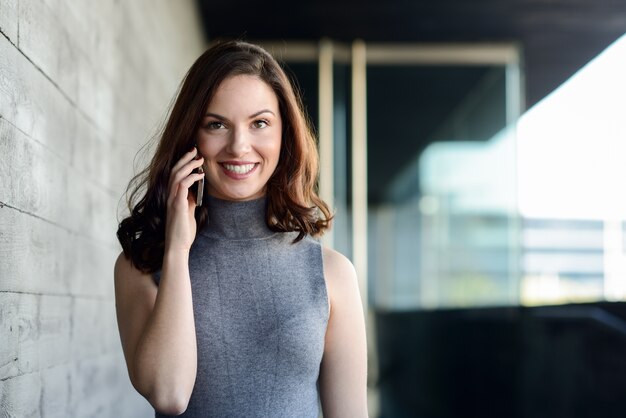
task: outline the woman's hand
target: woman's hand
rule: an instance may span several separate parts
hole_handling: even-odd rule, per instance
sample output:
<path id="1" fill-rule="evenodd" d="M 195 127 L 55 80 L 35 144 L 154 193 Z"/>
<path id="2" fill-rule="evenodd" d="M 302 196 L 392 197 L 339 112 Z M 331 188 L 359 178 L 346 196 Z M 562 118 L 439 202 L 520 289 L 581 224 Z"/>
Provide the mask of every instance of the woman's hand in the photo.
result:
<path id="1" fill-rule="evenodd" d="M 205 173 L 195 173 L 194 170 L 202 166 L 204 159 L 201 157 L 197 159 L 198 151 L 194 148 L 183 156 L 174 166 L 171 171 L 168 189 L 165 242 L 165 251 L 174 250 L 189 251 L 195 237 L 197 225 L 194 216 L 196 204 L 196 200 L 194 194 L 189 192 L 189 188 L 196 182 L 202 179 Z"/>

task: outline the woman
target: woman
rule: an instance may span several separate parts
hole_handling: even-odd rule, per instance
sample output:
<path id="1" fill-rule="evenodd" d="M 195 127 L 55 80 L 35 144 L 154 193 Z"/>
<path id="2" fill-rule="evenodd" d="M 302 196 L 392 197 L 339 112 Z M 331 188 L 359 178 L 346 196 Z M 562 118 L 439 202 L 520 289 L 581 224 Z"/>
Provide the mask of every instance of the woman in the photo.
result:
<path id="1" fill-rule="evenodd" d="M 222 42 L 209 49 L 190 68 L 168 119 L 154 158 L 148 168 L 131 182 L 130 216 L 122 221 L 117 233 L 123 249 L 115 265 L 116 308 L 121 339 L 131 383 L 156 409 L 156 415 L 223 416 L 318 417 L 318 394 L 325 417 L 366 417 L 366 357 L 364 320 L 355 272 L 350 262 L 336 251 L 321 247 L 315 238 L 329 228 L 331 215 L 325 203 L 316 195 L 317 157 L 314 139 L 289 80 L 277 62 L 262 48 L 243 42 Z"/>

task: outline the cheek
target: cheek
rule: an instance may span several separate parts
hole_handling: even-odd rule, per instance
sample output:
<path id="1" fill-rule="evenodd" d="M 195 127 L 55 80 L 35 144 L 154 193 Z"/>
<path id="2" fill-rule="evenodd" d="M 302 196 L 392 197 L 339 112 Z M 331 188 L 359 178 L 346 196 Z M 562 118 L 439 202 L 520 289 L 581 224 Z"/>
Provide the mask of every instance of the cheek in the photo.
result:
<path id="1" fill-rule="evenodd" d="M 209 159 L 215 155 L 217 151 L 215 141 L 211 141 L 204 139 L 200 137 L 197 142 L 197 147 L 199 152 L 205 159 Z"/>
<path id="2" fill-rule="evenodd" d="M 267 153 L 268 157 L 269 157 L 276 160 L 276 162 L 279 158 L 281 150 L 282 140 L 281 136 L 280 136 L 272 138 L 270 142 L 269 140 L 267 143 Z"/>
<path id="3" fill-rule="evenodd" d="M 207 141 L 203 136 L 203 135 L 199 133 L 196 135 L 196 139 L 195 143 L 197 148 L 201 155 L 205 156 L 204 155 L 207 150 Z"/>
<path id="4" fill-rule="evenodd" d="M 278 142 L 271 147 L 271 152 L 274 159 L 278 160 L 278 159 L 280 155 L 281 148 L 281 144 L 279 140 Z"/>
<path id="5" fill-rule="evenodd" d="M 280 144 L 271 146 L 268 146 L 264 151 L 264 158 L 269 164 L 275 168 L 278 164 L 280 157 Z"/>

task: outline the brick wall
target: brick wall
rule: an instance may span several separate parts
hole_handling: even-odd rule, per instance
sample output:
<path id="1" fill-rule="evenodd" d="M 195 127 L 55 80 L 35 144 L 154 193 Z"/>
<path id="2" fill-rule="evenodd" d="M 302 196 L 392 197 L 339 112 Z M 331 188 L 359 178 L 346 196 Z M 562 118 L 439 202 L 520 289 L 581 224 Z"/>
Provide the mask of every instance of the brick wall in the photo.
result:
<path id="1" fill-rule="evenodd" d="M 0 412 L 3 417 L 53 416 L 58 417 L 131 417 L 150 416 L 154 413 L 147 402 L 130 385 L 123 358 L 116 323 L 112 273 L 114 261 L 120 249 L 115 236 L 119 201 L 133 172 L 133 159 L 142 144 L 154 134 L 184 73 L 204 47 L 194 3 L 190 0 L 79 1 L 45 0 L 2 0 L 0 9 Z"/>

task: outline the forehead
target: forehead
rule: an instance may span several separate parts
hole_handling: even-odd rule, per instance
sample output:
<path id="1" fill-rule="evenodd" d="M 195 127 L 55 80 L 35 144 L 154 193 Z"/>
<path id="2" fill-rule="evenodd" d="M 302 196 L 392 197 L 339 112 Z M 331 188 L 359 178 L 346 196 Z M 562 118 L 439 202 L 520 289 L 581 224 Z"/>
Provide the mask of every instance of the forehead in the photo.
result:
<path id="1" fill-rule="evenodd" d="M 257 111 L 259 107 L 269 108 L 272 110 L 278 110 L 278 100 L 274 91 L 268 84 L 256 76 L 244 75 L 238 75 L 229 77 L 222 81 L 216 90 L 208 107 L 212 110 L 233 111 L 240 111 L 247 112 L 251 110 Z"/>

